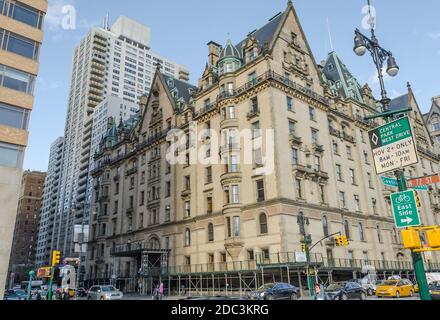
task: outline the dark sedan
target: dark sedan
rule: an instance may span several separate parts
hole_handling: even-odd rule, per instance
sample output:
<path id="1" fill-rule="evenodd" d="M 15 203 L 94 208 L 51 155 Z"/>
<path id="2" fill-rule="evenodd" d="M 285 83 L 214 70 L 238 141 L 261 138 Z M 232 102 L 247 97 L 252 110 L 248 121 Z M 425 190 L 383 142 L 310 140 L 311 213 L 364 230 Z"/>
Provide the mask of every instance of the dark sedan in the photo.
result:
<path id="1" fill-rule="evenodd" d="M 13 290 L 8 290 L 4 295 L 4 300 L 25 300 L 27 299 L 27 295 L 25 291 L 21 289 L 15 289 Z"/>
<path id="2" fill-rule="evenodd" d="M 217 296 L 201 296 L 199 297 L 188 297 L 180 299 L 181 300 L 188 300 L 195 301 L 199 300 L 203 301 L 216 300 L 220 300 L 224 301 L 231 300 L 244 300 L 244 298 L 239 297 L 235 297 Z"/>
<path id="3" fill-rule="evenodd" d="M 248 295 L 250 299 L 265 300 L 297 300 L 300 296 L 300 289 L 296 287 L 289 284 L 283 283 L 270 283 L 262 286 L 257 290 Z"/>
<path id="4" fill-rule="evenodd" d="M 440 300 L 440 282 L 434 282 L 429 285 L 429 291 L 433 300 Z"/>
<path id="5" fill-rule="evenodd" d="M 353 282 L 340 282 L 329 285 L 325 290 L 326 295 L 332 300 L 354 300 L 352 299 L 366 300 L 367 296 L 367 292 L 362 286 L 357 283 Z"/>

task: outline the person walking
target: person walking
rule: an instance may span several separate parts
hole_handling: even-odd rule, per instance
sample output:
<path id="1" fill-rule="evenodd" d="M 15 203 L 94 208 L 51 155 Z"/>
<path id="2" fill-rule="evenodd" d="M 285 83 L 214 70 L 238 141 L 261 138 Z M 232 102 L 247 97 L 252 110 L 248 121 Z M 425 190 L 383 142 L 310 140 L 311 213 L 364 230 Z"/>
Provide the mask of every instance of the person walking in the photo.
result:
<path id="1" fill-rule="evenodd" d="M 318 300 L 320 298 L 321 294 L 321 288 L 318 282 L 317 284 L 316 282 L 315 287 L 315 300 Z"/>
<path id="2" fill-rule="evenodd" d="M 153 292 L 153 300 L 159 300 L 159 287 L 160 286 L 156 285 Z"/>
<path id="3" fill-rule="evenodd" d="M 163 283 L 161 283 L 159 289 L 159 299 L 161 300 L 163 299 L 164 291 L 164 287 Z"/>

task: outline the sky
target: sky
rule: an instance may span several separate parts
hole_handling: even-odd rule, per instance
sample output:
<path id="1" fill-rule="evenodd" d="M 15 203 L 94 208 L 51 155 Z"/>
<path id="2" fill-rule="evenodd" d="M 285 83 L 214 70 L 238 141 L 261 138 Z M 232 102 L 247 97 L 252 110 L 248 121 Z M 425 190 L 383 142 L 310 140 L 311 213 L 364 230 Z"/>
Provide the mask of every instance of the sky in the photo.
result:
<path id="1" fill-rule="evenodd" d="M 146 25 L 151 28 L 152 41 L 151 46 L 153 51 L 186 66 L 190 71 L 190 82 L 196 84 L 207 61 L 207 43 L 212 40 L 221 44 L 225 43 L 229 35 L 234 43 L 238 43 L 251 31 L 262 26 L 273 16 L 287 7 L 287 0 L 170 0 L 166 1 L 146 0 L 49 0 L 49 9 L 45 23 L 45 37 L 40 56 L 40 71 L 35 92 L 35 102 L 30 122 L 30 135 L 23 169 L 46 171 L 51 143 L 58 137 L 63 135 L 70 82 L 73 50 L 92 26 L 102 24 L 103 17 L 108 13 L 112 24 L 121 14 Z M 386 88 L 391 98 L 407 93 L 407 81 L 411 84 L 422 112 L 428 112 L 431 106 L 431 97 L 440 95 L 438 72 L 440 68 L 440 25 L 438 21 L 440 1 L 436 0 L 411 1 L 407 0 L 372 0 L 377 19 L 376 34 L 382 46 L 393 53 L 401 70 L 396 78 L 386 77 Z M 379 98 L 377 75 L 371 58 L 367 55 L 360 58 L 353 53 L 354 29 L 359 28 L 365 35 L 370 31 L 363 29 L 366 13 L 362 11 L 368 0 L 292 0 L 317 63 L 325 59 L 330 51 L 334 50 L 361 84 L 368 83 Z M 74 8 L 76 28 L 66 30 L 66 12 Z"/>

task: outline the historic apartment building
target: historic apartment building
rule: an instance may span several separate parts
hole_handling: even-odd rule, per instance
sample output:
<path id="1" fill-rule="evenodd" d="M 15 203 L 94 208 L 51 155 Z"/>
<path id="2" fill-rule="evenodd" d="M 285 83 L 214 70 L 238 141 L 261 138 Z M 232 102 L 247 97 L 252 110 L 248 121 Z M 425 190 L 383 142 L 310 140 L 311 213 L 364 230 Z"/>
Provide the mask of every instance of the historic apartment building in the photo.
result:
<path id="1" fill-rule="evenodd" d="M 43 39 L 43 23 L 48 4 L 47 0 L 0 0 L 0 156 L 0 201 L 2 205 L 0 211 L 0 300 L 3 296 L 11 247 L 23 172 L 22 168 L 24 155 L 28 140 L 28 126 L 34 100 L 34 88 L 39 68 L 39 54 Z"/>
<path id="2" fill-rule="evenodd" d="M 58 202 L 57 213 L 61 218 L 60 229 L 57 238 L 53 240 L 64 257 L 80 257 L 82 252 L 77 252 L 78 244 L 75 239 L 86 237 L 84 227 L 89 225 L 90 205 L 90 196 L 93 189 L 90 173 L 91 165 L 91 152 L 93 129 L 93 113 L 97 106 L 109 97 L 121 98 L 128 104 L 137 103 L 140 96 L 149 92 L 154 71 L 157 63 L 161 64 L 163 72 L 188 81 L 189 74 L 185 67 L 152 51 L 150 40 L 150 28 L 121 15 L 112 26 L 108 26 L 108 20 L 103 27 L 93 27 L 81 41 L 75 49 L 73 54 L 71 82 L 65 128 L 60 186 L 57 191 Z"/>
<path id="3" fill-rule="evenodd" d="M 9 266 L 10 284 L 18 283 L 28 279 L 28 271 L 34 268 L 36 260 L 36 248 L 37 244 L 41 209 L 43 201 L 43 195 L 46 173 L 38 172 L 26 171 L 23 175 L 17 215 L 15 226 L 13 241 Z"/>
<path id="4" fill-rule="evenodd" d="M 157 71 L 154 77 L 150 94 L 141 98 L 139 123 L 117 126 L 115 121 L 109 123 L 108 132 L 95 159 L 97 165 L 93 173 L 95 214 L 91 219 L 91 230 L 87 263 L 87 278 L 114 280 L 159 277 L 177 269 L 187 273 L 225 271 L 230 262 L 241 262 L 243 270 L 254 270 L 256 263 L 274 264 L 281 254 L 300 252 L 303 238 L 297 219 L 302 213 L 306 220 L 306 232 L 316 241 L 331 233 L 342 232 L 350 239 L 350 247 L 336 247 L 334 241 L 327 241 L 316 247 L 313 259 L 356 261 L 410 261 L 409 251 L 403 249 L 391 212 L 389 195 L 396 190 L 384 187 L 375 172 L 367 132 L 379 124 L 365 121 L 364 117 L 376 113 L 378 104 L 368 86 L 361 86 L 333 51 L 320 66 L 316 63 L 290 0 L 286 11 L 275 16 L 263 27 L 252 32 L 236 46 L 229 39 L 223 47 L 214 42 L 208 43 L 208 61 L 197 88 Z M 410 86 L 407 95 L 398 99 L 414 107 L 411 117 L 419 147 L 421 163 L 405 170 L 408 176 L 422 176 L 439 170 L 439 156 L 427 131 Z M 440 224 L 438 185 L 431 190 L 423 195 L 422 222 L 427 225 Z M 183 161 L 173 165 L 166 159 L 175 154 Z M 249 132 L 250 147 L 244 143 L 245 129 Z M 438 256 L 426 256 L 427 261 L 438 262 Z M 180 138 L 181 146 L 175 150 L 171 147 Z M 194 160 L 194 153 L 200 153 L 199 160 Z M 244 161 L 249 152 L 251 162 Z M 219 155 L 222 162 L 214 162 Z M 262 138 L 263 145 L 256 143 Z"/>
<path id="5" fill-rule="evenodd" d="M 440 148 L 440 96 L 432 98 L 432 105 L 430 111 L 426 114 L 424 116 L 428 129 L 430 132 L 433 139 L 438 143 Z"/>

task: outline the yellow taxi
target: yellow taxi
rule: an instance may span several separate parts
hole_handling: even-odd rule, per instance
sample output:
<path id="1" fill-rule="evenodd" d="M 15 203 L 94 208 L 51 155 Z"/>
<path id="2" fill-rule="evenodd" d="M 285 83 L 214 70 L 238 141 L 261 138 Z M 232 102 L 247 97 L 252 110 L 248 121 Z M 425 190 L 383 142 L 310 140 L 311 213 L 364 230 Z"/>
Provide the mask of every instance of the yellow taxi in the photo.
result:
<path id="1" fill-rule="evenodd" d="M 405 297 L 413 297 L 415 290 L 414 286 L 412 282 L 406 279 L 399 280 L 386 280 L 376 287 L 376 296 L 380 298 L 381 297 L 392 297 L 396 298 Z"/>
<path id="2" fill-rule="evenodd" d="M 415 284 L 414 287 L 414 291 L 415 293 L 419 293 L 420 289 L 419 291 L 419 287 L 418 284 Z"/>

